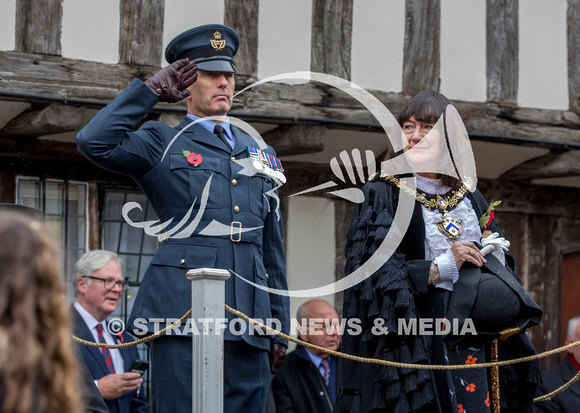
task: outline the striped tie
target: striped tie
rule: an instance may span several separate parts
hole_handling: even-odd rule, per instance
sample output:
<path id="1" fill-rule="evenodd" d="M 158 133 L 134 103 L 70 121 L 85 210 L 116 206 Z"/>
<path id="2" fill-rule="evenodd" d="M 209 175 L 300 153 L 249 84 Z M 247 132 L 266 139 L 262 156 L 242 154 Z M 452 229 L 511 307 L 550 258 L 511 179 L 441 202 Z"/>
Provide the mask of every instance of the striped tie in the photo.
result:
<path id="1" fill-rule="evenodd" d="M 324 379 L 324 381 L 327 387 L 329 386 L 330 378 L 330 363 L 328 359 L 322 359 L 320 366 L 323 367 L 324 371 L 323 377 Z"/>
<path id="2" fill-rule="evenodd" d="M 112 357 L 110 353 L 108 348 L 105 347 L 101 347 L 100 349 L 105 359 L 105 361 L 110 373 L 115 373 Z M 100 343 L 106 343 L 103 334 L 103 328 L 102 324 L 98 323 L 96 327 L 98 334 L 98 338 Z"/>

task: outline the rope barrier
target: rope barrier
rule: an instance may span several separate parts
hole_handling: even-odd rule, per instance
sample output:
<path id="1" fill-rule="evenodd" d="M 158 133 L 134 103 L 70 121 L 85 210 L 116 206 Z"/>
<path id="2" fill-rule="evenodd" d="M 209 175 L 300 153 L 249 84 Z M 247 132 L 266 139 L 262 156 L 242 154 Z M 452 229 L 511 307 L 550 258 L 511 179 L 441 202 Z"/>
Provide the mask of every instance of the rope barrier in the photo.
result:
<path id="1" fill-rule="evenodd" d="M 563 352 L 580 345 L 580 340 L 561 347 L 534 355 L 516 359 L 476 364 L 456 365 L 435 365 L 413 364 L 403 363 L 355 356 L 321 347 L 292 337 L 249 317 L 225 304 L 225 309 L 229 312 L 243 319 L 247 322 L 255 325 L 298 345 L 324 352 L 331 355 L 359 362 L 383 365 L 399 368 L 421 369 L 428 370 L 454 370 L 480 368 L 489 368 L 502 366 L 530 361 L 546 357 Z M 103 347 L 111 349 L 116 349 L 128 347 L 151 341 L 165 334 L 169 330 L 178 326 L 191 315 L 192 311 L 191 309 L 180 318 L 180 319 L 161 330 L 151 335 L 132 342 L 113 345 L 104 343 L 97 343 L 83 340 L 73 335 L 73 339 L 79 343 L 93 347 Z M 580 379 L 580 371 L 567 383 L 550 393 L 534 399 L 534 402 L 544 401 L 565 390 L 575 382 Z M 519 329 L 508 329 L 502 333 L 500 340 L 505 340 L 510 336 L 519 332 Z"/>
<path id="2" fill-rule="evenodd" d="M 181 318 L 170 325 L 159 331 L 149 336 L 133 341 L 129 343 L 125 343 L 113 345 L 104 343 L 97 343 L 81 339 L 73 335 L 73 339 L 78 342 L 85 345 L 93 347 L 102 347 L 110 349 L 116 349 L 125 348 L 138 345 L 144 343 L 151 341 L 165 334 L 169 330 L 179 325 L 192 314 L 192 310 L 187 311 Z"/>
<path id="3" fill-rule="evenodd" d="M 544 401 L 563 391 L 567 389 L 575 382 L 580 378 L 580 370 L 572 379 L 560 387 L 551 392 L 547 394 L 533 399 L 534 403 Z"/>
<path id="4" fill-rule="evenodd" d="M 256 325 L 294 343 L 333 355 L 351 360 L 374 364 L 378 364 L 401 368 L 444 370 L 448 369 L 453 370 L 476 368 L 485 368 L 497 366 L 502 366 L 535 360 L 565 351 L 576 346 L 580 345 L 580 341 L 575 342 L 555 349 L 534 355 L 516 359 L 494 362 L 464 365 L 433 365 L 411 364 L 362 357 L 349 355 L 341 352 L 331 350 L 308 343 L 292 337 L 250 318 L 244 314 L 238 311 L 233 309 L 226 304 L 225 306 L 227 311 L 242 318 L 246 321 Z"/>

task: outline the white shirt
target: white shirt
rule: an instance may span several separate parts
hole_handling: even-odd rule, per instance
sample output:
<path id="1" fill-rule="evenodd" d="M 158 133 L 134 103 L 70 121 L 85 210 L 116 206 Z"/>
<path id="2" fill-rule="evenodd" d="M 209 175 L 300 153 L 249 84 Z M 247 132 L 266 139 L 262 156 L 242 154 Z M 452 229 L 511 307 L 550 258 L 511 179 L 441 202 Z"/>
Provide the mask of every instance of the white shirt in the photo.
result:
<path id="1" fill-rule="evenodd" d="M 438 225 L 442 218 L 442 214 L 440 210 L 434 209 L 430 211 L 422 204 L 422 214 L 425 224 L 425 259 L 430 261 L 433 260 L 437 263 L 440 274 L 444 280 L 436 284 L 436 288 L 442 288 L 453 291 L 453 280 L 457 281 L 459 274 L 455 260 L 450 249 L 454 241 L 450 239 L 439 230 Z M 455 219 L 461 219 L 462 232 L 457 241 L 464 241 L 479 242 L 481 238 L 481 233 L 477 217 L 470 200 L 466 197 L 448 213 Z M 429 179 L 415 174 L 417 191 L 433 194 L 443 194 L 452 189 L 442 184 L 441 179 Z"/>
<path id="2" fill-rule="evenodd" d="M 88 311 L 77 302 L 75 302 L 74 306 L 77 310 L 90 330 L 96 343 L 99 343 L 98 332 L 96 326 L 100 323 L 103 327 L 103 336 L 107 344 L 118 344 L 116 339 L 112 337 L 106 325 L 105 321 L 99 323 Z M 124 367 L 124 360 L 119 349 L 109 349 L 113 362 L 115 373 L 120 374 L 125 372 Z M 102 349 L 98 348 L 99 352 Z"/>

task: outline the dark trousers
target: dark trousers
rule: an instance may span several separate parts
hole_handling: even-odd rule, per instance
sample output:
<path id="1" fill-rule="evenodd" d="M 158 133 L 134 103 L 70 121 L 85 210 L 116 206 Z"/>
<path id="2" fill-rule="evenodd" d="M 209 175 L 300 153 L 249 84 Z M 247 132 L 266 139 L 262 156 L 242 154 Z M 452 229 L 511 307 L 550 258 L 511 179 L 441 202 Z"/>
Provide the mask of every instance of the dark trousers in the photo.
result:
<path id="1" fill-rule="evenodd" d="M 182 413 L 190 413 L 192 409 L 192 343 L 190 337 L 170 336 L 163 336 L 152 341 L 150 345 L 152 362 L 152 401 L 154 413 L 165 413 L 169 412 Z M 242 341 L 225 341 L 224 350 L 224 412 L 228 413 L 251 412 L 263 412 L 266 402 L 270 374 L 270 370 L 267 350 L 257 349 Z"/>

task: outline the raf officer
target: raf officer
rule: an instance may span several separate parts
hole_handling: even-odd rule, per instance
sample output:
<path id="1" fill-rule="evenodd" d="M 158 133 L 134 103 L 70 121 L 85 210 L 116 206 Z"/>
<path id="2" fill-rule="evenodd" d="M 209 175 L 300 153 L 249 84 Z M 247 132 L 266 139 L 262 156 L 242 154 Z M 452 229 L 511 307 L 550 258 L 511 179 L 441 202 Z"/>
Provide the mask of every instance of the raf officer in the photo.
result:
<path id="1" fill-rule="evenodd" d="M 152 323 L 152 319 L 180 318 L 191 306 L 191 287 L 185 276 L 188 269 L 208 267 L 228 269 L 233 274 L 226 282 L 226 303 L 251 317 L 278 320 L 283 332 L 289 331 L 288 298 L 267 292 L 264 288 L 287 289 L 281 222 L 276 188 L 280 183 L 281 166 L 272 148 L 251 138 L 230 123 L 227 114 L 232 104 L 235 67 L 233 59 L 239 47 L 239 37 L 227 26 L 213 24 L 193 28 L 177 36 L 167 46 L 165 56 L 169 65 L 144 82 L 136 79 L 77 135 L 78 149 L 90 160 L 103 168 L 133 177 L 148 198 L 164 227 L 163 241 L 145 274 L 128 323 L 137 332 L 150 334 L 167 324 Z M 225 386 L 224 405 L 226 411 L 262 411 L 265 403 L 270 372 L 275 372 L 285 358 L 286 342 L 278 337 L 252 334 L 253 329 L 239 329 L 235 331 L 225 330 Z M 173 334 L 151 341 L 153 406 L 156 412 L 191 411 L 191 338 Z M 158 102 L 175 102 L 187 98 L 187 114 L 175 129 L 159 122 L 147 122 L 134 132 L 138 124 Z"/>

